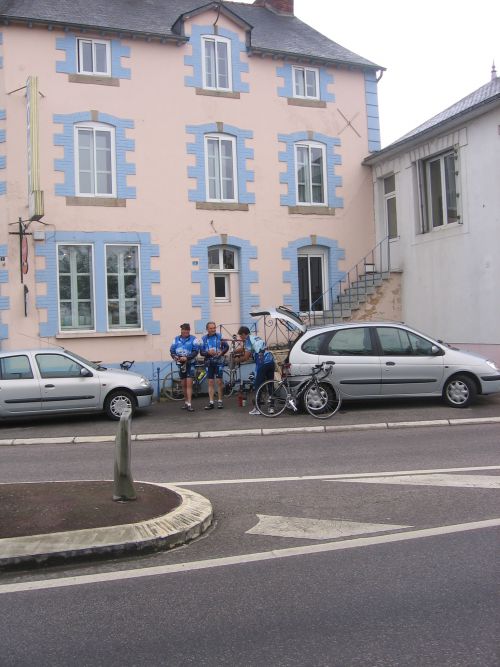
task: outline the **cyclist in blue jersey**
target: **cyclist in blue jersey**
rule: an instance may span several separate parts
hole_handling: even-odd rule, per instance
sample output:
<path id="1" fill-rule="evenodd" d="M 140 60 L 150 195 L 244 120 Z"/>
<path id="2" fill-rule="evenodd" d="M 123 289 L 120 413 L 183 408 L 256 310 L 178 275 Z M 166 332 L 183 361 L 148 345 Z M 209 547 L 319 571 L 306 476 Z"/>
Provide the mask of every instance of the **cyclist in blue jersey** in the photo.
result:
<path id="1" fill-rule="evenodd" d="M 192 412 L 194 411 L 191 403 L 192 399 L 192 386 L 194 374 L 194 361 L 199 352 L 199 343 L 195 336 L 190 335 L 190 327 L 189 323 L 184 323 L 180 325 L 181 332 L 180 335 L 174 338 L 170 348 L 170 354 L 177 364 L 179 369 L 179 374 L 185 399 L 185 403 L 182 409 Z"/>
<path id="2" fill-rule="evenodd" d="M 202 337 L 200 350 L 200 354 L 204 357 L 207 371 L 208 382 L 209 404 L 205 406 L 205 410 L 210 410 L 214 409 L 215 386 L 215 378 L 217 381 L 217 393 L 218 399 L 216 408 L 223 409 L 223 378 L 224 355 L 228 352 L 229 347 L 227 342 L 223 340 L 221 334 L 216 332 L 216 323 L 212 321 L 206 323 L 207 334 Z"/>
<path id="3" fill-rule="evenodd" d="M 264 340 L 258 336 L 250 335 L 249 327 L 241 326 L 237 332 L 243 342 L 243 349 L 240 354 L 243 361 L 248 361 L 252 356 L 256 364 L 254 385 L 255 393 L 264 381 L 274 379 L 275 365 L 274 357 L 267 347 Z M 254 408 L 248 413 L 252 415 L 257 415 L 261 414 L 254 404 Z"/>

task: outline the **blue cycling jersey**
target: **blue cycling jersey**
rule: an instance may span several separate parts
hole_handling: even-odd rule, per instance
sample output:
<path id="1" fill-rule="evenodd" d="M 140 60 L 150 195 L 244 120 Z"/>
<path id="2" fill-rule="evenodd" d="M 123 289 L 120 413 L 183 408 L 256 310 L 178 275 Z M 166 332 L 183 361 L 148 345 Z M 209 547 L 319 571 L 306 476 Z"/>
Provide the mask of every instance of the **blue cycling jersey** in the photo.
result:
<path id="1" fill-rule="evenodd" d="M 209 363 L 222 364 L 224 361 L 223 355 L 228 351 L 229 347 L 226 341 L 223 340 L 220 333 L 216 333 L 212 335 L 207 334 L 202 337 L 200 349 L 200 353 L 205 359 L 205 361 Z M 217 354 L 213 355 L 208 354 L 210 350 L 215 350 Z"/>
<path id="2" fill-rule="evenodd" d="M 194 359 L 198 355 L 200 347 L 199 343 L 195 336 L 191 335 L 187 337 L 183 337 L 180 335 L 175 337 L 170 348 L 170 353 L 173 358 L 185 356 L 190 360 Z"/>
<path id="3" fill-rule="evenodd" d="M 251 351 L 256 365 L 256 371 L 258 371 L 263 365 L 273 363 L 274 361 L 274 356 L 270 351 L 266 349 L 264 341 L 260 337 L 251 335 L 247 337 L 244 345 L 245 349 Z"/>

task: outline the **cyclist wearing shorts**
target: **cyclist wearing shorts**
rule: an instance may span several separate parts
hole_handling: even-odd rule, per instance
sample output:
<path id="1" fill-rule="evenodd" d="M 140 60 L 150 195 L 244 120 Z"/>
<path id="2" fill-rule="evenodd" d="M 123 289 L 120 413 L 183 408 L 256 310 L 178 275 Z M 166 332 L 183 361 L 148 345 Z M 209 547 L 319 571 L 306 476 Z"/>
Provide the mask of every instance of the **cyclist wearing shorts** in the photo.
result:
<path id="1" fill-rule="evenodd" d="M 185 399 L 185 405 L 181 408 L 193 413 L 194 410 L 191 404 L 192 396 L 192 385 L 194 374 L 194 361 L 199 352 L 199 343 L 195 336 L 190 335 L 190 327 L 189 323 L 184 323 L 180 325 L 181 332 L 179 336 L 175 337 L 171 345 L 170 350 L 171 357 L 176 361 L 179 369 L 179 374 Z"/>
<path id="2" fill-rule="evenodd" d="M 237 332 L 243 342 L 243 348 L 239 355 L 244 362 L 253 357 L 255 364 L 255 378 L 254 385 L 255 393 L 264 381 L 273 379 L 275 370 L 275 362 L 273 354 L 268 350 L 264 340 L 258 336 L 250 335 L 249 327 L 241 326 Z M 252 415 L 257 415 L 261 414 L 254 404 L 254 408 L 248 413 Z"/>
<path id="3" fill-rule="evenodd" d="M 210 410 L 214 409 L 215 386 L 215 378 L 217 381 L 217 396 L 218 394 L 217 408 L 222 409 L 223 405 L 222 399 L 223 397 L 223 376 L 224 356 L 227 352 L 229 348 L 227 342 L 223 340 L 221 334 L 216 332 L 216 323 L 210 320 L 206 325 L 207 334 L 202 337 L 200 353 L 204 358 L 207 372 L 208 382 L 209 404 L 205 406 L 205 410 Z"/>

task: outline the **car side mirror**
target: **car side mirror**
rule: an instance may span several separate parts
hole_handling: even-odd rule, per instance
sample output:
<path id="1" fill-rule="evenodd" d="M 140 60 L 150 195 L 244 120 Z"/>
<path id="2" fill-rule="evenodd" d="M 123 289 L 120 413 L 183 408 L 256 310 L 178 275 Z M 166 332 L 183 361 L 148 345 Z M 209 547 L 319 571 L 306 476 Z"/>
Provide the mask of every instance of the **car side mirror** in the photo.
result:
<path id="1" fill-rule="evenodd" d="M 93 373 L 89 370 L 86 368 L 81 368 L 80 372 L 80 376 L 85 377 L 93 377 Z"/>
<path id="2" fill-rule="evenodd" d="M 444 353 L 442 349 L 436 345 L 432 345 L 431 350 L 432 355 L 435 356 L 442 356 Z"/>

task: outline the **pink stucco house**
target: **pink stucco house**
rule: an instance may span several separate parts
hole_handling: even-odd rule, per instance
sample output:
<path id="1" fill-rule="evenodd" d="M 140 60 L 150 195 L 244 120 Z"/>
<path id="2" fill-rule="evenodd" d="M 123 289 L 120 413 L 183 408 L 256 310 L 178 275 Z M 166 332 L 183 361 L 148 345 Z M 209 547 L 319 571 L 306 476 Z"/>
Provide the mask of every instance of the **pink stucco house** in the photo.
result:
<path id="1" fill-rule="evenodd" d="M 303 311 L 327 309 L 338 280 L 375 245 L 371 168 L 362 163 L 368 154 L 380 148 L 376 81 L 382 68 L 326 38 L 293 15 L 293 0 L 257 0 L 252 4 L 182 0 L 151 0 L 147 3 L 45 0 L 0 1 L 0 342 L 4 350 L 60 344 L 88 357 L 114 363 L 131 358 L 146 371 L 169 363 L 168 344 L 185 320 L 200 334 L 211 318 L 232 334 L 242 322 L 249 325 L 251 309 L 281 304 Z"/>

